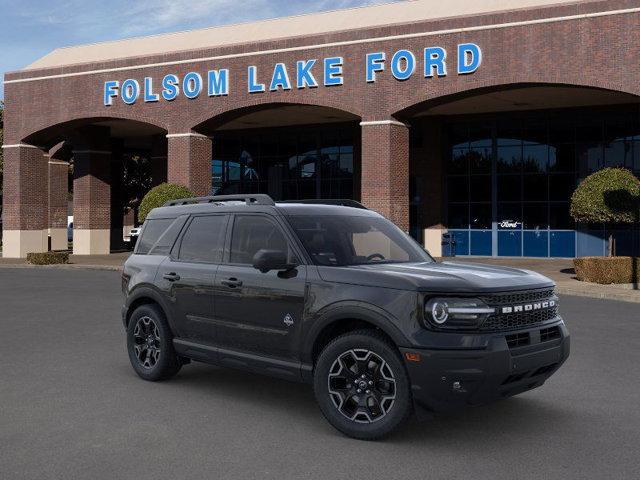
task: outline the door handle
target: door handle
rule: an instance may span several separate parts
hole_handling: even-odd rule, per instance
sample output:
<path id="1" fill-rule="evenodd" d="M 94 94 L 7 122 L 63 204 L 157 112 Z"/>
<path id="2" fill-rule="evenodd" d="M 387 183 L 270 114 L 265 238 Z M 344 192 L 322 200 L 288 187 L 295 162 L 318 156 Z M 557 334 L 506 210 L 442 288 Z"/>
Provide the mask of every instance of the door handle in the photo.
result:
<path id="1" fill-rule="evenodd" d="M 180 276 L 174 272 L 171 272 L 163 274 L 163 278 L 165 279 L 173 282 L 174 281 L 180 280 Z"/>
<path id="2" fill-rule="evenodd" d="M 234 288 L 241 287 L 243 283 L 243 282 L 239 280 L 236 278 L 229 278 L 229 279 L 221 281 L 221 284 L 230 288 Z"/>

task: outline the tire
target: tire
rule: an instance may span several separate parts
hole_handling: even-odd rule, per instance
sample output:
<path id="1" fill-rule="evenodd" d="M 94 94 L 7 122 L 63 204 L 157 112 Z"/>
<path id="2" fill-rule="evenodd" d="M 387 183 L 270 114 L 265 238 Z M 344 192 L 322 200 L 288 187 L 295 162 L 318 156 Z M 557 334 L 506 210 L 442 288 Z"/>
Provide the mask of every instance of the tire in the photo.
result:
<path id="1" fill-rule="evenodd" d="M 180 358 L 176 355 L 172 342 L 173 336 L 163 312 L 157 305 L 147 304 L 139 307 L 132 313 L 127 330 L 127 348 L 130 361 L 135 372 L 142 378 L 149 381 L 157 381 L 169 379 L 178 373 L 182 365 Z"/>
<path id="2" fill-rule="evenodd" d="M 413 407 L 409 378 L 397 348 L 382 334 L 374 330 L 359 330 L 342 335 L 330 342 L 319 355 L 314 371 L 314 391 L 317 402 L 323 414 L 330 424 L 342 433 L 353 438 L 365 440 L 373 440 L 381 438 L 389 434 L 401 425 L 411 414 Z"/>

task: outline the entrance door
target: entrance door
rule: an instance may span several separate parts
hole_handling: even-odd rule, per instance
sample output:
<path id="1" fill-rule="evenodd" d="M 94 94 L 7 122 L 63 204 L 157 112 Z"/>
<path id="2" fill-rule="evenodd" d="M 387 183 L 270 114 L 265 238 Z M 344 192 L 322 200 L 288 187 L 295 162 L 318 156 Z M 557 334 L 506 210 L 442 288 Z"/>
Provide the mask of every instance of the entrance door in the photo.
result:
<path id="1" fill-rule="evenodd" d="M 218 344 L 223 349 L 254 354 L 263 357 L 275 357 L 296 361 L 298 357 L 298 348 L 302 327 L 307 268 L 304 264 L 289 272 L 271 271 L 263 274 L 252 266 L 253 257 L 260 248 L 285 251 L 290 261 L 299 258 L 290 239 L 276 219 L 268 215 L 235 215 L 233 223 L 227 261 L 219 266 L 215 281 L 215 315 L 219 333 Z"/>

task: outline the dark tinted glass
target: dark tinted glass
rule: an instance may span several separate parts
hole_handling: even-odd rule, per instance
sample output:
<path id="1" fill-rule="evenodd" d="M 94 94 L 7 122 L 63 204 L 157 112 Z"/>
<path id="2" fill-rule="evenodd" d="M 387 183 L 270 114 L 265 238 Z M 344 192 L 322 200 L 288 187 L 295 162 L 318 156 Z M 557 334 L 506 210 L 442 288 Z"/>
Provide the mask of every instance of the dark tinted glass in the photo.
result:
<path id="1" fill-rule="evenodd" d="M 492 199 L 492 179 L 490 175 L 472 175 L 470 178 L 471 184 L 470 188 L 471 200 L 473 202 L 485 201 L 490 202 Z"/>
<path id="2" fill-rule="evenodd" d="M 466 176 L 453 176 L 448 178 L 447 185 L 447 190 L 448 198 L 450 202 L 464 202 L 468 201 L 469 197 L 469 178 Z"/>
<path id="3" fill-rule="evenodd" d="M 490 203 L 482 203 L 480 204 L 471 204 L 470 209 L 471 213 L 470 222 L 470 228 L 475 229 L 490 229 L 492 226 L 492 207 Z"/>
<path id="4" fill-rule="evenodd" d="M 368 264 L 417 262 L 431 262 L 432 258 L 409 237 L 389 221 L 384 218 L 336 215 L 315 217 L 307 216 L 293 216 L 289 219 L 297 235 L 316 264 L 328 266 L 338 266 Z"/>
<path id="5" fill-rule="evenodd" d="M 467 203 L 463 204 L 453 204 L 449 205 L 448 214 L 448 226 L 451 228 L 469 228 L 469 207 Z"/>
<path id="6" fill-rule="evenodd" d="M 546 202 L 544 203 L 528 204 L 524 204 L 523 209 L 523 218 L 524 216 L 523 227 L 526 229 L 548 229 L 548 206 Z"/>
<path id="7" fill-rule="evenodd" d="M 168 219 L 150 219 L 145 222 L 141 237 L 138 241 L 136 251 L 137 254 L 147 254 L 151 248 L 165 231 L 173 222 L 174 218 Z"/>
<path id="8" fill-rule="evenodd" d="M 168 255 L 186 220 L 189 216 L 183 215 L 174 220 L 159 238 L 149 253 L 151 255 Z"/>
<path id="9" fill-rule="evenodd" d="M 230 260 L 231 263 L 245 264 L 252 264 L 254 255 L 261 249 L 275 250 L 284 251 L 290 259 L 288 243 L 280 228 L 272 221 L 265 217 L 261 216 L 252 216 L 247 215 L 236 217 L 233 228 L 231 245 Z"/>
<path id="10" fill-rule="evenodd" d="M 220 263 L 222 259 L 222 253 L 224 246 L 224 239 L 227 216 L 223 215 L 215 215 L 211 216 L 202 216 L 194 217 L 188 227 L 182 239 L 178 256 L 180 260 L 188 262 L 197 262 Z"/>

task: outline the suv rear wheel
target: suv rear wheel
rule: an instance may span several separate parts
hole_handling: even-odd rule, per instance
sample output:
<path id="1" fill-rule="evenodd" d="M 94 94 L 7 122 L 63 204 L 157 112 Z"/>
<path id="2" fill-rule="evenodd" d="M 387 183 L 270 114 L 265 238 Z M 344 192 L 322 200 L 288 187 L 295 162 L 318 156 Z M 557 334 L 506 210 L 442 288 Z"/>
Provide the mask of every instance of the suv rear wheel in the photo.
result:
<path id="1" fill-rule="evenodd" d="M 362 330 L 345 334 L 331 341 L 320 354 L 314 372 L 314 388 L 316 399 L 325 417 L 337 429 L 350 437 L 369 440 L 378 439 L 390 433 L 400 425 L 411 413 L 412 405 L 409 379 L 398 351 L 384 336 L 373 330 Z"/>
<path id="2" fill-rule="evenodd" d="M 164 314 L 158 306 L 151 304 L 139 306 L 132 314 L 127 329 L 127 347 L 130 361 L 137 374 L 145 380 L 156 381 L 167 379 L 173 376 L 180 370 L 182 363 L 176 354 L 172 342 L 173 336 L 170 330 Z"/>

